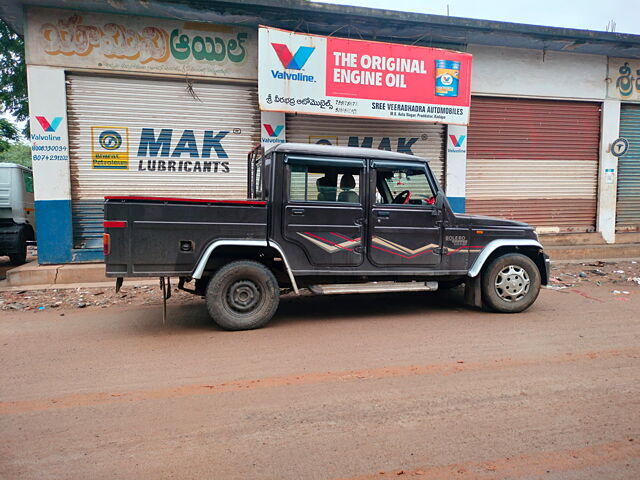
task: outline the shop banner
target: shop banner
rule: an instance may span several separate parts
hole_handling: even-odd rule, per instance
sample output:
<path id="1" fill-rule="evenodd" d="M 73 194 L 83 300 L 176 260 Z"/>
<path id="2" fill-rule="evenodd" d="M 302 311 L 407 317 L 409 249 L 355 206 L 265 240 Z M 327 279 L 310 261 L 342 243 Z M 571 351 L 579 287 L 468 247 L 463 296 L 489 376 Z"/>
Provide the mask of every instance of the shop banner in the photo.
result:
<path id="1" fill-rule="evenodd" d="M 627 101 L 640 101 L 640 60 L 636 59 L 609 58 L 608 67 L 610 82 L 607 83 L 608 87 L 608 98 L 617 99 Z"/>
<path id="2" fill-rule="evenodd" d="M 404 120 L 467 125 L 468 121 L 470 101 L 471 55 L 447 50 L 359 40 L 301 34 L 260 26 L 258 74 L 260 109 L 270 111 Z"/>
<path id="3" fill-rule="evenodd" d="M 174 74 L 255 80 L 257 72 L 257 42 L 255 30 L 243 27 L 144 17 L 113 15 L 63 10 L 30 8 L 27 15 L 27 27 L 26 58 L 28 64 L 37 65 Z"/>

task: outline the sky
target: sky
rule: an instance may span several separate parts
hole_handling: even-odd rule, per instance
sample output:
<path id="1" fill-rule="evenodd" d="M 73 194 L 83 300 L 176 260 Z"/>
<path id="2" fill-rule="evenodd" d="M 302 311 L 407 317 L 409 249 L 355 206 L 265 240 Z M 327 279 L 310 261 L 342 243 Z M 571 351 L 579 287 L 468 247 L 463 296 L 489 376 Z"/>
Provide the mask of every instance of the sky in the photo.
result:
<path id="1" fill-rule="evenodd" d="M 615 32 L 640 34 L 640 0 L 540 0 L 534 1 L 512 0 L 347 0 L 314 0 L 329 3 L 442 15 L 446 15 L 448 4 L 450 16 L 570 28 L 605 31 L 609 21 L 613 20 L 616 25 Z"/>

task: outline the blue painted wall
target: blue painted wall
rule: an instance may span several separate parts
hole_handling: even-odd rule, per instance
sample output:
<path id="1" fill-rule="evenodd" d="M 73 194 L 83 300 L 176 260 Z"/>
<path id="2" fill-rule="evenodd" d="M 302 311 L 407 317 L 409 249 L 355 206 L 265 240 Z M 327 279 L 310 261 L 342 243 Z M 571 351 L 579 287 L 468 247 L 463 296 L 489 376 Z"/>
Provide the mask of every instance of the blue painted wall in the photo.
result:
<path id="1" fill-rule="evenodd" d="M 43 200 L 39 201 L 35 201 L 35 209 L 37 226 L 38 264 L 50 264 L 69 263 L 72 259 L 72 246 L 73 238 L 71 218 L 71 200 Z"/>
<path id="2" fill-rule="evenodd" d="M 465 197 L 447 197 L 449 203 L 451 207 L 455 213 L 465 213 L 466 209 L 466 204 Z"/>

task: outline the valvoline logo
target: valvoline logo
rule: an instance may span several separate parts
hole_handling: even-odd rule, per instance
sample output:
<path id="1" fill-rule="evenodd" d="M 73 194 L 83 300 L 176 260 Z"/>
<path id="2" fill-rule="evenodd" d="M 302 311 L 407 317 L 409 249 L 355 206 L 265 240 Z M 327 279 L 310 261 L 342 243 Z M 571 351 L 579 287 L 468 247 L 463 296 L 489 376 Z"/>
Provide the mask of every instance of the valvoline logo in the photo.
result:
<path id="1" fill-rule="evenodd" d="M 62 120 L 62 117 L 54 117 L 51 121 L 47 120 L 44 116 L 35 116 L 36 119 L 42 128 L 46 132 L 55 132 Z"/>
<path id="2" fill-rule="evenodd" d="M 297 70 L 301 70 L 315 49 L 316 47 L 300 46 L 293 56 L 287 45 L 278 43 L 271 43 L 280 61 L 285 69 Z"/>
<path id="3" fill-rule="evenodd" d="M 271 43 L 273 48 L 285 70 L 301 70 L 307 62 L 314 51 L 316 47 L 302 46 L 298 47 L 294 55 L 287 45 L 279 43 Z M 274 79 L 301 81 L 313 83 L 315 79 L 313 75 L 304 74 L 300 72 L 293 73 L 272 69 L 271 73 Z"/>
<path id="4" fill-rule="evenodd" d="M 285 127 L 283 124 L 277 125 L 272 124 L 268 123 L 263 123 L 264 133 L 265 131 L 267 136 L 261 135 L 261 141 L 263 145 L 268 144 L 273 144 L 284 143 L 285 141 L 283 132 Z"/>
<path id="5" fill-rule="evenodd" d="M 270 124 L 265 124 L 267 123 L 263 124 L 265 130 L 270 137 L 278 137 L 284 128 L 284 125 L 278 125 L 274 127 Z"/>
<path id="6" fill-rule="evenodd" d="M 449 137 L 454 147 L 458 148 L 462 147 L 463 144 L 466 137 L 465 135 L 455 136 L 457 135 L 449 135 Z"/>

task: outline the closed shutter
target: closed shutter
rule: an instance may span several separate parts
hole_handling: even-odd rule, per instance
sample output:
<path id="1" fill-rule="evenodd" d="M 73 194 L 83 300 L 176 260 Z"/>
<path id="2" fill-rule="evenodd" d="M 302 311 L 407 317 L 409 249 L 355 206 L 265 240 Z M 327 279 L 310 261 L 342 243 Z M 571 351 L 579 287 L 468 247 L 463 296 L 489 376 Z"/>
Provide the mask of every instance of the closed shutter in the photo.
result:
<path id="1" fill-rule="evenodd" d="M 501 98 L 472 97 L 468 134 L 467 187 L 467 213 L 489 215 L 523 221 L 539 227 L 557 227 L 561 231 L 591 231 L 595 230 L 599 149 L 600 105 L 595 103 Z"/>
<path id="2" fill-rule="evenodd" d="M 287 115 L 287 123 L 286 138 L 288 142 L 311 143 L 324 143 L 341 146 L 354 146 L 376 148 L 412 154 L 427 159 L 438 180 L 442 186 L 444 171 L 444 164 L 445 126 L 440 124 L 400 121 L 378 120 L 344 117 L 305 115 Z"/>
<path id="3" fill-rule="evenodd" d="M 136 195 L 226 199 L 246 197 L 246 155 L 259 140 L 259 115 L 256 86 L 251 86 L 197 81 L 118 77 L 69 75 L 67 85 L 72 191 L 72 210 L 75 248 L 100 248 L 102 239 L 103 198 L 108 195 Z M 91 153 L 119 153 L 121 158 L 128 158 L 128 168 L 95 168 Z M 111 151 L 101 148 L 100 139 L 105 135 L 107 147 L 111 135 L 112 146 L 121 146 Z M 112 139 L 115 134 L 120 137 L 118 141 Z"/>
<path id="4" fill-rule="evenodd" d="M 626 138 L 629 143 L 629 147 L 626 153 L 618 159 L 617 207 L 616 212 L 616 227 L 618 231 L 640 230 L 640 105 L 623 105 L 621 111 L 620 136 Z"/>

